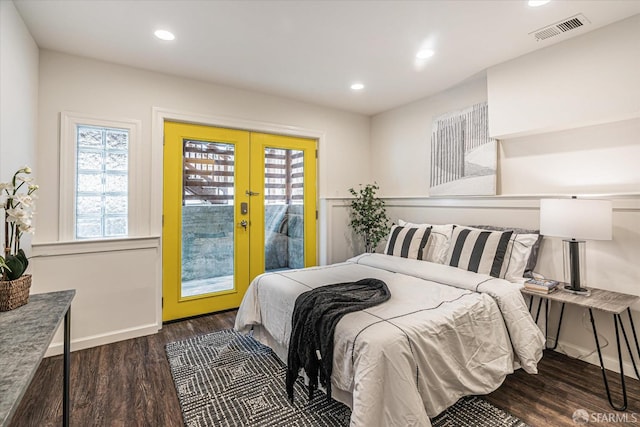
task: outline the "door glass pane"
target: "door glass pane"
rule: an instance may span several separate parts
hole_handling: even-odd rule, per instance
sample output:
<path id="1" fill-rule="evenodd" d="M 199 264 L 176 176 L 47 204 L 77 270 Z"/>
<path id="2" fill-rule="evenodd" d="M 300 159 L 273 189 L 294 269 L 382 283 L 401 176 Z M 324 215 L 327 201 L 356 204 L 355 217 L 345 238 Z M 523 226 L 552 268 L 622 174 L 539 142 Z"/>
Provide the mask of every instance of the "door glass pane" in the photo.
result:
<path id="1" fill-rule="evenodd" d="M 265 202 L 265 271 L 298 268 L 304 267 L 304 185 L 304 152 L 300 150 L 265 148 L 264 156 L 265 176 L 264 198 Z"/>
<path id="2" fill-rule="evenodd" d="M 190 140 L 185 140 L 183 148 L 183 161 L 182 246 L 182 282 L 181 293 L 183 297 L 207 294 L 234 289 L 234 144 L 229 144 Z"/>

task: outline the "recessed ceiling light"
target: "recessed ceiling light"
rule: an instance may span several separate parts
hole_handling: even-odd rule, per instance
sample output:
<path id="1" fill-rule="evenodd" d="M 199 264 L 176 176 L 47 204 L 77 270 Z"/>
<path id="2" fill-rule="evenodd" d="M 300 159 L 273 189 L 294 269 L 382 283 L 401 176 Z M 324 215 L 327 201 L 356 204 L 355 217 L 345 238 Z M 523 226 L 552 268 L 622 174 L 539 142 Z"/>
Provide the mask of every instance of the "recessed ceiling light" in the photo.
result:
<path id="1" fill-rule="evenodd" d="M 550 2 L 550 0 L 529 0 L 527 4 L 531 7 L 536 7 L 544 5 Z"/>
<path id="2" fill-rule="evenodd" d="M 429 49 L 425 49 L 421 50 L 416 54 L 416 58 L 421 59 L 426 59 L 433 56 L 435 53 L 433 50 Z"/>
<path id="3" fill-rule="evenodd" d="M 155 36 L 161 40 L 170 41 L 175 39 L 175 35 L 169 31 L 165 30 L 156 30 L 154 33 Z"/>
<path id="4" fill-rule="evenodd" d="M 354 83 L 349 87 L 353 90 L 358 91 L 364 89 L 364 84 L 360 83 Z"/>

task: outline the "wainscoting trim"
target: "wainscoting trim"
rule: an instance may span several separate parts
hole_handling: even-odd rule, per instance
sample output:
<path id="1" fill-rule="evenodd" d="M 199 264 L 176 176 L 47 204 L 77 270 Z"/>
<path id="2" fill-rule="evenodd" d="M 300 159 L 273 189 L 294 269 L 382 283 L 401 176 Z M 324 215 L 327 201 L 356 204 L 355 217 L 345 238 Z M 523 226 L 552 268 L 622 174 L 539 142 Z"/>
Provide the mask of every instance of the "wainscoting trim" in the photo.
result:
<path id="1" fill-rule="evenodd" d="M 90 240 L 42 243 L 32 243 L 32 257 L 42 257 L 72 255 L 92 253 L 104 253 L 108 252 L 160 248 L 160 236 L 151 236 L 149 237 L 132 237 L 120 239 Z"/>
<path id="2" fill-rule="evenodd" d="M 379 197 L 390 207 L 412 207 L 447 208 L 474 208 L 503 209 L 539 209 L 539 203 L 541 198 L 567 198 L 571 195 L 509 195 L 505 196 L 481 196 L 475 197 L 471 196 L 451 197 Z M 582 198 L 612 200 L 614 211 L 640 211 L 640 194 L 610 194 L 578 196 Z M 345 197 L 324 199 L 335 207 L 348 207 L 351 199 Z"/>

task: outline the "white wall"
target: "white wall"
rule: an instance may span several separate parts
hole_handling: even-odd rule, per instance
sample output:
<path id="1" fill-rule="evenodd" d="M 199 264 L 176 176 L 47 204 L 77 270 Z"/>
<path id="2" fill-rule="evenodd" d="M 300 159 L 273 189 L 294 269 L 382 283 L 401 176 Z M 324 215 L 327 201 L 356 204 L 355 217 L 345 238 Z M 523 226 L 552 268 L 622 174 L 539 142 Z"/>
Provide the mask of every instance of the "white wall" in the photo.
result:
<path id="1" fill-rule="evenodd" d="M 116 242 L 108 248 L 86 243 L 61 244 L 58 237 L 59 163 L 59 133 L 60 111 L 68 111 L 108 118 L 122 118 L 138 120 L 142 122 L 142 152 L 145 158 L 142 165 L 142 191 L 135 197 L 144 198 L 141 236 L 157 236 L 161 235 L 162 141 L 157 122 L 158 111 L 169 111 L 174 115 L 183 115 L 222 125 L 228 123 L 275 127 L 320 135 L 319 160 L 319 207 L 325 207 L 321 199 L 328 195 L 345 197 L 348 188 L 361 182 L 369 176 L 369 163 L 352 160 L 367 157 L 370 130 L 368 117 L 258 93 L 245 91 L 132 68 L 51 51 L 43 50 L 40 55 L 40 71 L 38 173 L 41 184 L 37 233 L 34 240 L 34 269 L 37 281 L 47 282 L 36 290 L 77 289 L 72 328 L 73 349 L 83 348 L 153 331 L 149 326 L 160 322 L 160 287 L 161 283 L 159 241 L 141 239 L 142 248 L 123 241 L 121 248 Z M 319 258 L 326 261 L 327 241 L 321 241 Z M 57 247 L 64 247 L 64 255 L 59 255 Z M 128 257 L 121 258 L 123 250 L 128 252 Z M 327 215 L 320 211 L 321 221 Z"/>
<path id="2" fill-rule="evenodd" d="M 430 167 L 429 149 L 432 118 L 444 113 L 457 110 L 487 99 L 487 81 L 481 78 L 444 91 L 436 96 L 418 101 L 372 117 L 372 178 L 380 184 L 392 221 L 401 218 L 418 222 L 475 224 L 486 224 L 533 228 L 539 227 L 539 199 L 556 195 L 603 195 L 614 200 L 613 241 L 587 242 L 588 282 L 591 286 L 640 296 L 640 269 L 636 266 L 640 255 L 640 169 L 637 165 L 640 154 L 640 118 L 615 121 L 604 111 L 584 122 L 606 123 L 547 133 L 548 124 L 534 116 L 529 122 L 528 110 L 518 108 L 521 99 L 512 99 L 515 107 L 492 111 L 489 119 L 519 122 L 519 128 L 527 128 L 529 136 L 499 140 L 498 158 L 498 197 L 428 198 Z M 559 349 L 574 356 L 581 356 L 593 363 L 598 364 L 591 330 L 580 309 L 568 308 L 565 314 Z M 601 42 L 625 47 L 629 20 L 601 29 L 603 41 L 594 32 L 580 38 L 587 45 L 576 48 L 576 39 L 555 45 L 554 49 L 562 50 L 566 43 L 576 62 L 587 61 L 591 44 L 599 47 Z M 548 277 L 562 279 L 562 251 L 560 239 L 545 238 L 536 270 Z M 599 85 L 605 88 L 611 87 L 610 75 L 601 73 L 601 68 L 581 68 L 579 78 L 590 82 L 594 90 L 581 90 L 573 94 L 576 103 L 588 105 L 599 102 L 602 94 Z M 521 90 L 530 83 L 526 72 L 518 69 L 519 64 L 530 64 L 533 57 L 540 68 L 553 69 L 562 67 L 565 63 L 535 52 L 500 66 L 513 71 L 509 79 L 522 75 L 522 81 L 508 81 Z M 596 312 L 599 331 L 610 344 L 604 351 L 609 367 L 616 368 L 617 361 L 612 317 Z M 536 97 L 540 110 L 557 98 L 557 92 L 551 88 L 538 87 Z M 346 218 L 346 204 L 336 200 L 334 217 L 338 223 Z M 615 86 L 634 87 L 639 82 L 636 73 L 615 82 Z M 640 327 L 640 303 L 633 308 L 636 324 Z M 611 108 L 628 108 L 628 101 L 621 101 L 610 104 Z M 496 74 L 488 81 L 488 85 L 501 85 L 501 81 Z"/>
<path id="3" fill-rule="evenodd" d="M 627 19 L 492 67 L 487 70 L 490 125 L 490 133 L 492 137 L 501 139 L 586 126 L 640 117 L 640 14 Z"/>
<path id="4" fill-rule="evenodd" d="M 428 196 L 430 161 L 430 142 L 433 117 L 487 100 L 486 80 L 484 75 L 434 96 L 405 105 L 373 117 L 371 128 L 371 176 L 380 186 L 380 195 L 388 197 L 405 197 Z"/>
<path id="5" fill-rule="evenodd" d="M 502 140 L 500 144 L 500 193 L 507 194 L 569 193 L 574 194 L 623 193 L 640 193 L 640 168 L 637 163 L 640 158 L 640 118 L 623 121 L 525 137 Z"/>
<path id="6" fill-rule="evenodd" d="M 38 48 L 17 11 L 12 1 L 0 1 L 0 182 L 8 182 L 18 168 L 29 164 L 34 170 L 35 179 L 39 178 L 38 172 L 35 168 L 35 154 L 37 131 L 38 64 Z M 25 236 L 23 247 L 29 251 L 29 236 Z M 4 241 L 4 227 L 0 227 L 0 241 Z"/>

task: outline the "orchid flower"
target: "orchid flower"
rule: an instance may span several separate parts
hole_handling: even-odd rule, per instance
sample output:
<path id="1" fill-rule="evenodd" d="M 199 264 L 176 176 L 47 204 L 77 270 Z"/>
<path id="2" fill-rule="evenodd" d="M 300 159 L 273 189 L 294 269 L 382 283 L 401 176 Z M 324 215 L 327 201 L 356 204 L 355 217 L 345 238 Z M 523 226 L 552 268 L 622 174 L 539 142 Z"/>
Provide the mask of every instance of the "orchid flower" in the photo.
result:
<path id="1" fill-rule="evenodd" d="M 4 280 L 8 279 L 7 272 L 12 272 L 6 264 L 7 257 L 24 256 L 24 253 L 20 251 L 20 239 L 24 233 L 33 233 L 35 229 L 32 224 L 33 210 L 35 204 L 36 196 L 35 192 L 39 189 L 39 186 L 33 182 L 33 178 L 24 176 L 32 173 L 31 167 L 23 166 L 14 174 L 11 181 L 7 183 L 0 183 L 0 192 L 5 193 L 0 202 L 0 208 L 4 208 L 5 212 L 4 230 L 5 232 L 4 250 L 0 259 L 0 276 Z M 23 272 L 14 271 L 11 275 L 19 277 Z"/>

